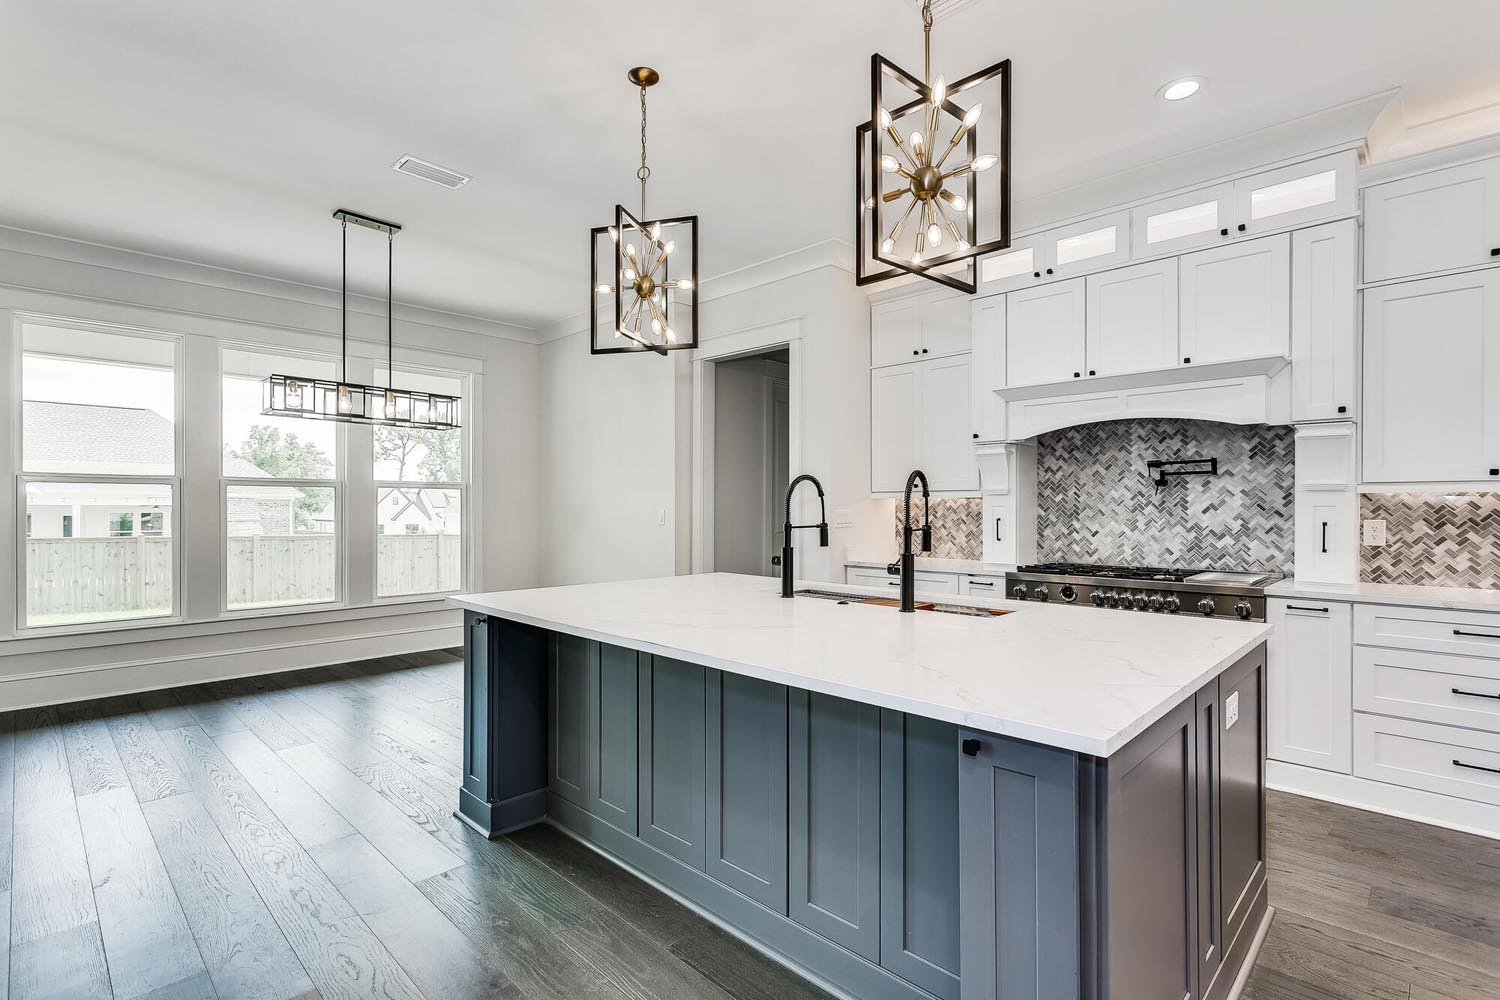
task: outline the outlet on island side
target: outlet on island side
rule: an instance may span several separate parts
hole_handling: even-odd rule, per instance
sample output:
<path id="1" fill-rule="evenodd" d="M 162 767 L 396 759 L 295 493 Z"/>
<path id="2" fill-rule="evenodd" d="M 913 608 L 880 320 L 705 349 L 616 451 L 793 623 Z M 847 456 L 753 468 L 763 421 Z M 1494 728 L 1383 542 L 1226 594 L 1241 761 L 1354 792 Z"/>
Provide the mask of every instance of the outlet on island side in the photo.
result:
<path id="1" fill-rule="evenodd" d="M 1367 519 L 1362 522 L 1361 543 L 1366 546 L 1377 547 L 1387 545 L 1387 521 L 1378 519 Z"/>
<path id="2" fill-rule="evenodd" d="M 1228 696 L 1225 701 L 1225 731 L 1229 730 L 1238 722 L 1240 714 L 1239 696 L 1239 692 L 1235 691 Z"/>

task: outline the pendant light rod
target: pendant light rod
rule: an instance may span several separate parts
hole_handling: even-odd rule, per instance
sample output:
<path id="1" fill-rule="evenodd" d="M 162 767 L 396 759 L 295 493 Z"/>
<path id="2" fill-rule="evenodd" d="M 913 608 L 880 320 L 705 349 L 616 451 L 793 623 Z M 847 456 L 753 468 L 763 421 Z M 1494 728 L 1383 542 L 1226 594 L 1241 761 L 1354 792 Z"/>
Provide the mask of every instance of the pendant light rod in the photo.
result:
<path id="1" fill-rule="evenodd" d="M 347 347 L 348 293 L 347 270 L 347 250 L 348 222 L 345 218 L 341 223 L 341 354 L 340 377 L 341 382 L 348 382 L 347 367 Z"/>
<path id="2" fill-rule="evenodd" d="M 641 151 L 640 166 L 637 173 L 641 188 L 640 205 L 640 220 L 646 220 L 646 188 L 651 172 L 647 162 L 647 117 L 646 90 L 660 82 L 660 73 L 651 67 L 637 66 L 628 71 L 627 76 L 631 83 L 639 87 L 640 93 L 641 127 L 640 135 Z"/>
<path id="3" fill-rule="evenodd" d="M 393 243 L 394 233 L 388 233 L 388 293 L 387 297 L 388 317 L 388 354 L 387 389 L 394 389 L 393 338 Z"/>
<path id="4" fill-rule="evenodd" d="M 922 17 L 924 29 L 924 82 L 930 86 L 932 81 L 931 70 L 931 33 L 933 25 L 933 18 L 930 0 L 925 0 L 922 9 Z"/>

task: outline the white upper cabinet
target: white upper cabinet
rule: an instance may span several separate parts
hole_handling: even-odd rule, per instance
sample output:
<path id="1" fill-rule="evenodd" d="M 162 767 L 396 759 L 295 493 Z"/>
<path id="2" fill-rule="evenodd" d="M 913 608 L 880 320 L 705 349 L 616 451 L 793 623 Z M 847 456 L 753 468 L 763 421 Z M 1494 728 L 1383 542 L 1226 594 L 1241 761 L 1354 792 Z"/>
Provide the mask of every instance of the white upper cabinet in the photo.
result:
<path id="1" fill-rule="evenodd" d="M 1291 297 L 1292 417 L 1295 422 L 1351 419 L 1356 413 L 1357 360 L 1356 351 L 1356 285 L 1357 223 L 1351 219 L 1293 233 Z"/>
<path id="2" fill-rule="evenodd" d="M 1134 257 L 1141 258 L 1164 255 L 1219 242 L 1231 235 L 1235 189 L 1233 184 L 1222 184 L 1175 196 L 1137 207 L 1130 213 Z"/>
<path id="3" fill-rule="evenodd" d="M 1364 293 L 1364 480 L 1370 482 L 1461 482 L 1500 479 L 1500 268 L 1482 270 L 1366 289 Z"/>
<path id="4" fill-rule="evenodd" d="M 1086 276 L 1086 376 L 1104 376 L 1174 368 L 1178 363 L 1178 262 L 1174 257 Z"/>
<path id="5" fill-rule="evenodd" d="M 1290 345 L 1290 237 L 1286 234 L 1209 249 L 1180 257 L 1180 349 L 1183 364 L 1199 365 L 1238 360 L 1289 355 Z"/>
<path id="6" fill-rule="evenodd" d="M 871 308 L 871 367 L 880 367 L 908 362 L 926 357 L 940 357 L 966 352 L 970 349 L 969 298 L 945 288 L 874 304 Z"/>
<path id="7" fill-rule="evenodd" d="M 1364 191 L 1365 245 L 1363 281 L 1374 282 L 1481 264 L 1500 258 L 1500 157 L 1445 169 L 1370 187 Z"/>
<path id="8" fill-rule="evenodd" d="M 1035 285 L 1046 278 L 1046 269 L 1052 266 L 1047 252 L 1050 246 L 1046 233 L 1012 239 L 1010 248 L 984 258 L 979 262 L 977 293 L 982 295 Z"/>
<path id="9" fill-rule="evenodd" d="M 1129 234 L 1129 212 L 1122 212 L 1051 230 L 1046 233 L 1047 257 L 1042 276 L 1060 277 L 1098 270 L 1130 261 L 1131 253 Z"/>
<path id="10" fill-rule="evenodd" d="M 992 296 L 972 300 L 971 409 L 974 426 L 971 441 L 999 441 L 1005 439 L 1005 402 L 994 390 L 1005 384 L 1006 314 L 1006 296 Z"/>
<path id="11" fill-rule="evenodd" d="M 918 465 L 920 438 L 921 374 L 923 363 L 918 362 L 876 369 L 871 372 L 871 484 L 873 492 L 897 492 L 903 489 L 906 478 Z"/>
<path id="12" fill-rule="evenodd" d="M 1006 342 L 1006 360 L 1007 386 L 1041 385 L 1085 377 L 1085 278 L 1075 278 L 1013 292 L 1007 295 Z"/>
<path id="13" fill-rule="evenodd" d="M 1253 234 L 1303 225 L 1330 218 L 1355 215 L 1358 210 L 1358 195 L 1355 176 L 1356 154 L 1347 152 L 1260 173 L 1235 182 L 1234 223 L 1231 234 Z"/>
<path id="14" fill-rule="evenodd" d="M 921 366 L 922 373 L 919 466 L 927 476 L 931 489 L 942 492 L 979 492 L 979 470 L 972 446 L 972 430 L 970 370 L 971 359 L 967 354 L 923 362 Z"/>

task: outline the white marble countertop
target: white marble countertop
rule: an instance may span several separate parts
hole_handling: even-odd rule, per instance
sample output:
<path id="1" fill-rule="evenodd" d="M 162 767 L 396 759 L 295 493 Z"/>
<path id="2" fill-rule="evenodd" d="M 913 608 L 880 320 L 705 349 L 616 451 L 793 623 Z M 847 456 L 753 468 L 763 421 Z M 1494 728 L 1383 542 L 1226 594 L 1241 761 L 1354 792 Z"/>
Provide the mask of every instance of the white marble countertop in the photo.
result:
<path id="1" fill-rule="evenodd" d="M 781 600 L 777 579 L 727 574 L 704 575 L 455 596 L 451 604 L 499 617 L 805 689 L 1097 756 L 1109 756 L 1273 633 L 1265 624 L 971 598 L 963 604 L 1014 611 L 1009 615 L 978 617 L 925 612 L 905 615 L 893 608 L 806 598 Z M 890 597 L 886 590 L 817 582 L 798 586 L 859 596 Z"/>
<path id="2" fill-rule="evenodd" d="M 1304 584 L 1289 577 L 1265 589 L 1267 597 L 1318 600 L 1332 600 L 1379 604 L 1469 610 L 1500 610 L 1500 590 L 1360 583 L 1351 585 L 1310 583 Z"/>
<path id="3" fill-rule="evenodd" d="M 922 571 L 942 572 L 997 576 L 1013 571 L 1016 567 L 1012 564 L 990 563 L 976 560 L 929 558 L 918 556 L 915 561 L 915 569 Z M 884 569 L 894 558 L 885 560 L 849 558 L 844 561 L 846 566 Z"/>

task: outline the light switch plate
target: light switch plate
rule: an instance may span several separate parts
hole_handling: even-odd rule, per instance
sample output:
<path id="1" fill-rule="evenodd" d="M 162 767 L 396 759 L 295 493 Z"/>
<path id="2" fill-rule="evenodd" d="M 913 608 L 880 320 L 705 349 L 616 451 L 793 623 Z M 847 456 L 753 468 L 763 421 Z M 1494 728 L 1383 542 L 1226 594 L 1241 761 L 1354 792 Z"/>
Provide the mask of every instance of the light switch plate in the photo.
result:
<path id="1" fill-rule="evenodd" d="M 1239 719 L 1239 694 L 1237 691 L 1230 694 L 1225 701 L 1225 727 L 1226 731 L 1230 729 L 1236 724 Z"/>
<path id="2" fill-rule="evenodd" d="M 1362 532 L 1361 543 L 1366 546 L 1379 547 L 1387 544 L 1387 521 L 1378 519 L 1367 519 L 1362 522 Z"/>
<path id="3" fill-rule="evenodd" d="M 834 508 L 831 520 L 831 527 L 837 529 L 848 529 L 854 527 L 854 520 L 852 512 L 849 508 Z"/>

